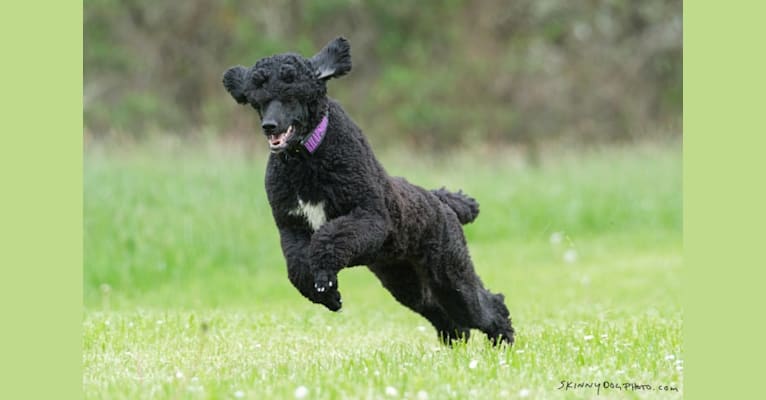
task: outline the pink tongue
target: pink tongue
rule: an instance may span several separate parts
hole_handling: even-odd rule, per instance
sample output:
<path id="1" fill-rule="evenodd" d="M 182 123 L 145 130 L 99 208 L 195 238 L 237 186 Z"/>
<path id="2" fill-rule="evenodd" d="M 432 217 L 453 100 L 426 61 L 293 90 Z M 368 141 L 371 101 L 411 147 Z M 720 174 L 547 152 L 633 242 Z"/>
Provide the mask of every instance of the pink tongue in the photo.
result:
<path id="1" fill-rule="evenodd" d="M 284 135 L 282 134 L 278 135 L 269 135 L 269 142 L 273 145 L 278 145 L 282 143 L 282 140 Z"/>

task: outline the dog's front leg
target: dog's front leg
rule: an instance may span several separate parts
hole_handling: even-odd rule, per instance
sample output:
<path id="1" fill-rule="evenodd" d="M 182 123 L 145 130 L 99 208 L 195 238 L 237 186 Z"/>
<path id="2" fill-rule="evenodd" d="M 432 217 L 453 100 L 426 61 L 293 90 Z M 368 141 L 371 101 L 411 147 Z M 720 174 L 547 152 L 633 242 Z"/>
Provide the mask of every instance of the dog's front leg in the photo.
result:
<path id="1" fill-rule="evenodd" d="M 377 252 L 385 241 L 387 229 L 384 217 L 378 214 L 360 209 L 356 209 L 350 213 L 332 220 L 323 225 L 312 237 L 309 249 L 310 265 L 314 281 L 314 289 L 320 293 L 337 291 L 337 273 L 343 268 L 349 266 L 352 260 Z"/>
<path id="2" fill-rule="evenodd" d="M 340 309 L 342 304 L 341 296 L 337 289 L 333 291 L 317 292 L 314 286 L 314 276 L 311 271 L 309 259 L 309 252 L 310 236 L 308 232 L 302 232 L 287 228 L 279 229 L 281 246 L 287 263 L 288 277 L 290 281 L 303 296 L 315 303 L 324 305 L 332 311 L 336 311 Z"/>

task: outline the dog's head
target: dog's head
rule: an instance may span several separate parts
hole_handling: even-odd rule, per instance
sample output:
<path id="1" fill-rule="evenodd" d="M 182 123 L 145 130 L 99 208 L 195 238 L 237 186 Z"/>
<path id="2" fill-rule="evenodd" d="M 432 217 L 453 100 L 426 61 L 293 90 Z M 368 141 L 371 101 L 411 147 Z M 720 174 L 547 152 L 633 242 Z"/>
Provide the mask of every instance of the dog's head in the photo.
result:
<path id="1" fill-rule="evenodd" d="M 285 53 L 261 59 L 251 68 L 237 66 L 230 68 L 224 73 L 223 80 L 224 87 L 238 103 L 250 105 L 257 110 L 261 119 L 263 132 L 267 136 L 271 151 L 275 153 L 296 147 L 306 140 L 325 115 L 326 109 L 326 80 L 344 75 L 351 70 L 350 45 L 344 37 L 338 37 L 326 45 L 320 52 L 308 59 L 293 53 Z"/>

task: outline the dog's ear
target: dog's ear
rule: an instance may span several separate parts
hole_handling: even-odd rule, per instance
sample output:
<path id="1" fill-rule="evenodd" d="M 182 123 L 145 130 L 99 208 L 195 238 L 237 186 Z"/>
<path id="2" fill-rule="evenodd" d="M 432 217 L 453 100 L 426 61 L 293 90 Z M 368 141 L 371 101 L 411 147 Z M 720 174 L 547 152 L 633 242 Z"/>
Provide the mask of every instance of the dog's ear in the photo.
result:
<path id="1" fill-rule="evenodd" d="M 317 78 L 323 80 L 327 80 L 331 78 L 336 78 L 344 75 L 350 71 L 352 66 L 350 52 L 350 46 L 348 40 L 343 37 L 338 37 L 329 43 L 320 51 L 310 59 L 316 73 Z"/>
<path id="2" fill-rule="evenodd" d="M 238 104 L 247 104 L 247 99 L 244 93 L 245 87 L 245 80 L 247 73 L 247 69 L 240 65 L 229 68 L 223 75 L 223 84 L 226 89 L 236 101 Z"/>

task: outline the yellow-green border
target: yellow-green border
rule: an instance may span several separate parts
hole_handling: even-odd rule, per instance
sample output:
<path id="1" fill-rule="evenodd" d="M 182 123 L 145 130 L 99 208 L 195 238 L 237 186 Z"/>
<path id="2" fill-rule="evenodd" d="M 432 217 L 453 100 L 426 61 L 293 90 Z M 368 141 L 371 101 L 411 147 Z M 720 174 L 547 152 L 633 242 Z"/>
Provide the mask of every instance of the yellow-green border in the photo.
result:
<path id="1" fill-rule="evenodd" d="M 82 132 L 82 4 L 69 2 L 22 3 L 0 5 L 0 43 L 4 60 L 0 83 L 3 90 L 3 116 L 0 120 L 0 178 L 3 190 L 0 211 L 0 311 L 4 333 L 0 346 L 3 383 L 0 387 L 1 398 L 81 398 Z M 751 1 L 746 8 L 739 3 L 688 1 L 684 5 L 684 118 L 685 354 L 685 398 L 744 398 L 760 392 L 762 340 L 758 324 L 762 316 L 763 279 L 759 279 L 764 269 L 764 208 L 766 204 L 764 154 L 766 133 L 764 105 L 766 58 L 764 48 L 766 4 Z"/>
<path id="2" fill-rule="evenodd" d="M 0 7 L 0 49 L 3 61 L 0 82 L 2 105 L 0 115 L 0 250 L 0 313 L 3 334 L 0 343 L 0 399 L 73 399 L 82 397 L 81 314 L 82 256 L 82 3 L 63 2 L 5 2 Z"/>
<path id="3" fill-rule="evenodd" d="M 685 1 L 684 6 L 684 157 L 685 331 L 685 399 L 757 398 L 763 395 L 762 353 L 764 339 L 758 325 L 763 318 L 763 299 L 756 296 L 766 290 L 762 276 L 766 267 L 765 246 L 766 168 L 763 161 L 766 157 L 766 100 L 766 54 L 765 50 L 766 26 L 766 4 L 757 2 L 719 2 Z"/>

